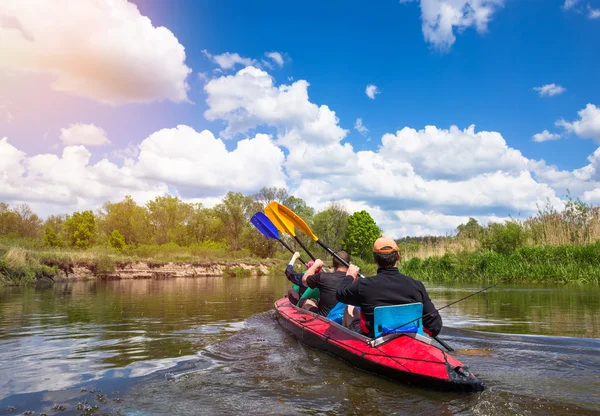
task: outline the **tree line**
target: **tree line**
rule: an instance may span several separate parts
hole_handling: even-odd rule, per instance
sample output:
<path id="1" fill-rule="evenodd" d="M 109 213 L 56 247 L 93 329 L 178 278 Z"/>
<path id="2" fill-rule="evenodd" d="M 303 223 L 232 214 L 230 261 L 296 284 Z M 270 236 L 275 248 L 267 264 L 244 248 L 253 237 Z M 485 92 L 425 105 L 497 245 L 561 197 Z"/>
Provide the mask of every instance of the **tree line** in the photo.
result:
<path id="1" fill-rule="evenodd" d="M 305 220 L 320 239 L 335 249 L 344 248 L 354 256 L 369 258 L 373 242 L 382 232 L 368 212 L 362 211 L 350 214 L 341 203 L 332 202 L 324 209 L 318 212 L 302 199 L 289 195 L 285 188 L 263 188 L 253 196 L 231 191 L 216 206 L 209 208 L 199 203 L 188 203 L 175 196 L 158 196 L 144 205 L 138 205 L 130 195 L 117 202 L 106 202 L 98 211 L 86 210 L 63 215 L 52 215 L 43 220 L 25 204 L 12 207 L 5 203 L 0 203 L 0 237 L 38 239 L 43 246 L 53 248 L 69 248 L 85 250 L 95 246 L 104 246 L 119 251 L 144 245 L 174 245 L 186 247 L 195 245 L 223 250 L 237 251 L 245 250 L 251 255 L 264 258 L 273 256 L 283 248 L 277 241 L 267 239 L 250 224 L 250 217 L 274 200 L 285 205 Z M 316 255 L 324 256 L 325 252 L 313 242 L 304 237 L 304 241 Z M 288 239 L 289 244 L 295 247 L 295 240 Z"/>

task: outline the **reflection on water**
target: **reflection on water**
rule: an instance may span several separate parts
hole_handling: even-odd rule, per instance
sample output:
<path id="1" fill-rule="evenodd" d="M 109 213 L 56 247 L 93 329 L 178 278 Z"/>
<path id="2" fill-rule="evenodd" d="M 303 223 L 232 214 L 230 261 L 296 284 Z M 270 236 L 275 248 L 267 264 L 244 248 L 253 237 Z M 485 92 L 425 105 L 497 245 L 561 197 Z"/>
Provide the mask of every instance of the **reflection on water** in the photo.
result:
<path id="1" fill-rule="evenodd" d="M 69 283 L 45 289 L 25 288 L 5 288 L 0 291 L 0 415 L 7 413 L 8 406 L 14 406 L 18 415 L 26 410 L 51 411 L 55 403 L 64 403 L 68 412 L 77 413 L 77 406 L 99 406 L 104 412 L 136 415 L 165 414 L 321 414 L 332 413 L 361 414 L 501 414 L 528 413 L 587 414 L 600 407 L 600 359 L 597 353 L 600 349 L 600 292 L 597 286 L 500 286 L 444 310 L 443 339 L 458 350 L 457 357 L 466 364 L 489 386 L 482 394 L 467 396 L 448 395 L 405 387 L 359 371 L 334 358 L 303 346 L 279 327 L 271 310 L 274 301 L 287 291 L 287 281 L 279 276 L 242 279 L 194 278 Z M 427 286 L 434 303 L 439 307 L 479 290 L 474 286 Z"/>

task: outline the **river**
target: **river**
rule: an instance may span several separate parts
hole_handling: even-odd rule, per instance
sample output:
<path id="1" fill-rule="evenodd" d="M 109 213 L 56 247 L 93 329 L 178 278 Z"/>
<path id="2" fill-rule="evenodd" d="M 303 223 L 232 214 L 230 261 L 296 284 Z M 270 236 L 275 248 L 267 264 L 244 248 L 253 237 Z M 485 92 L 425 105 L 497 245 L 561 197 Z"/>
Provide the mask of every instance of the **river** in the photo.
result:
<path id="1" fill-rule="evenodd" d="M 344 414 L 529 415 L 600 414 L 600 287 L 591 285 L 564 286 L 500 285 L 441 311 L 446 325 L 440 337 L 457 350 L 455 356 L 464 363 L 488 386 L 484 392 L 470 395 L 442 393 L 409 387 L 362 372 L 324 353 L 303 346 L 280 327 L 274 317 L 273 302 L 285 293 L 289 285 L 281 275 L 252 278 L 179 278 L 156 280 L 122 280 L 61 283 L 50 287 L 0 287 L 0 414 L 106 414 L 133 415 L 263 414 L 310 415 Z M 481 289 L 476 285 L 441 285 L 424 282 L 437 308 Z"/>

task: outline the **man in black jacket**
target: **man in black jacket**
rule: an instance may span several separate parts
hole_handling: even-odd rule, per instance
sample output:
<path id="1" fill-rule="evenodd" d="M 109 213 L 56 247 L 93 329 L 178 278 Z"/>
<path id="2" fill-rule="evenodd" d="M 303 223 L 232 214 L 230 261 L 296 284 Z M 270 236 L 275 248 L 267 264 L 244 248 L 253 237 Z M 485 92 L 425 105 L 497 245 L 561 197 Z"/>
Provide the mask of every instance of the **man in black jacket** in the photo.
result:
<path id="1" fill-rule="evenodd" d="M 327 316 L 332 308 L 338 303 L 336 296 L 336 289 L 347 273 L 348 268 L 334 256 L 333 261 L 333 272 L 319 272 L 319 268 L 323 266 L 322 260 L 316 259 L 314 263 L 304 274 L 302 278 L 302 283 L 306 286 L 311 288 L 320 290 L 320 299 L 317 303 L 310 299 L 305 302 L 303 308 L 313 311 L 323 316 Z M 350 255 L 345 251 L 341 250 L 335 253 L 347 263 L 350 263 Z"/>
<path id="2" fill-rule="evenodd" d="M 397 267 L 399 259 L 399 248 L 393 239 L 383 237 L 376 240 L 373 250 L 374 254 L 374 259 L 378 267 L 377 276 L 361 279 L 357 278 L 359 269 L 356 265 L 351 265 L 346 276 L 336 290 L 336 297 L 338 301 L 351 305 L 360 306 L 360 315 L 350 306 L 348 312 L 352 319 L 345 319 L 345 325 L 357 332 L 373 338 L 374 316 L 375 307 L 419 302 L 423 303 L 423 323 L 424 331 L 432 336 L 437 336 L 442 327 L 442 319 L 432 303 L 424 286 L 421 282 L 400 273 Z"/>

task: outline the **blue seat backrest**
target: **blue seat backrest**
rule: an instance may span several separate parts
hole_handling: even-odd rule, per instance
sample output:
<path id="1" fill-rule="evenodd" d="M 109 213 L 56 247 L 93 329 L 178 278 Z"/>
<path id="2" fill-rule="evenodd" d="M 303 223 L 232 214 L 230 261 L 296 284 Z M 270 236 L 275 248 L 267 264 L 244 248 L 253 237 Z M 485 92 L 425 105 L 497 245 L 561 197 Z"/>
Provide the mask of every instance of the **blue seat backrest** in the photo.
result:
<path id="1" fill-rule="evenodd" d="M 376 307 L 374 310 L 374 336 L 377 337 L 387 333 L 408 332 L 417 333 L 424 336 L 422 325 L 422 319 L 416 319 L 422 317 L 423 307 L 423 303 L 413 303 L 409 304 Z M 406 324 L 399 329 L 398 326 Z"/>
<path id="2" fill-rule="evenodd" d="M 347 305 L 341 302 L 338 302 L 330 311 L 327 316 L 327 319 L 329 319 L 339 324 L 342 324 L 343 320 L 344 312 Z"/>

